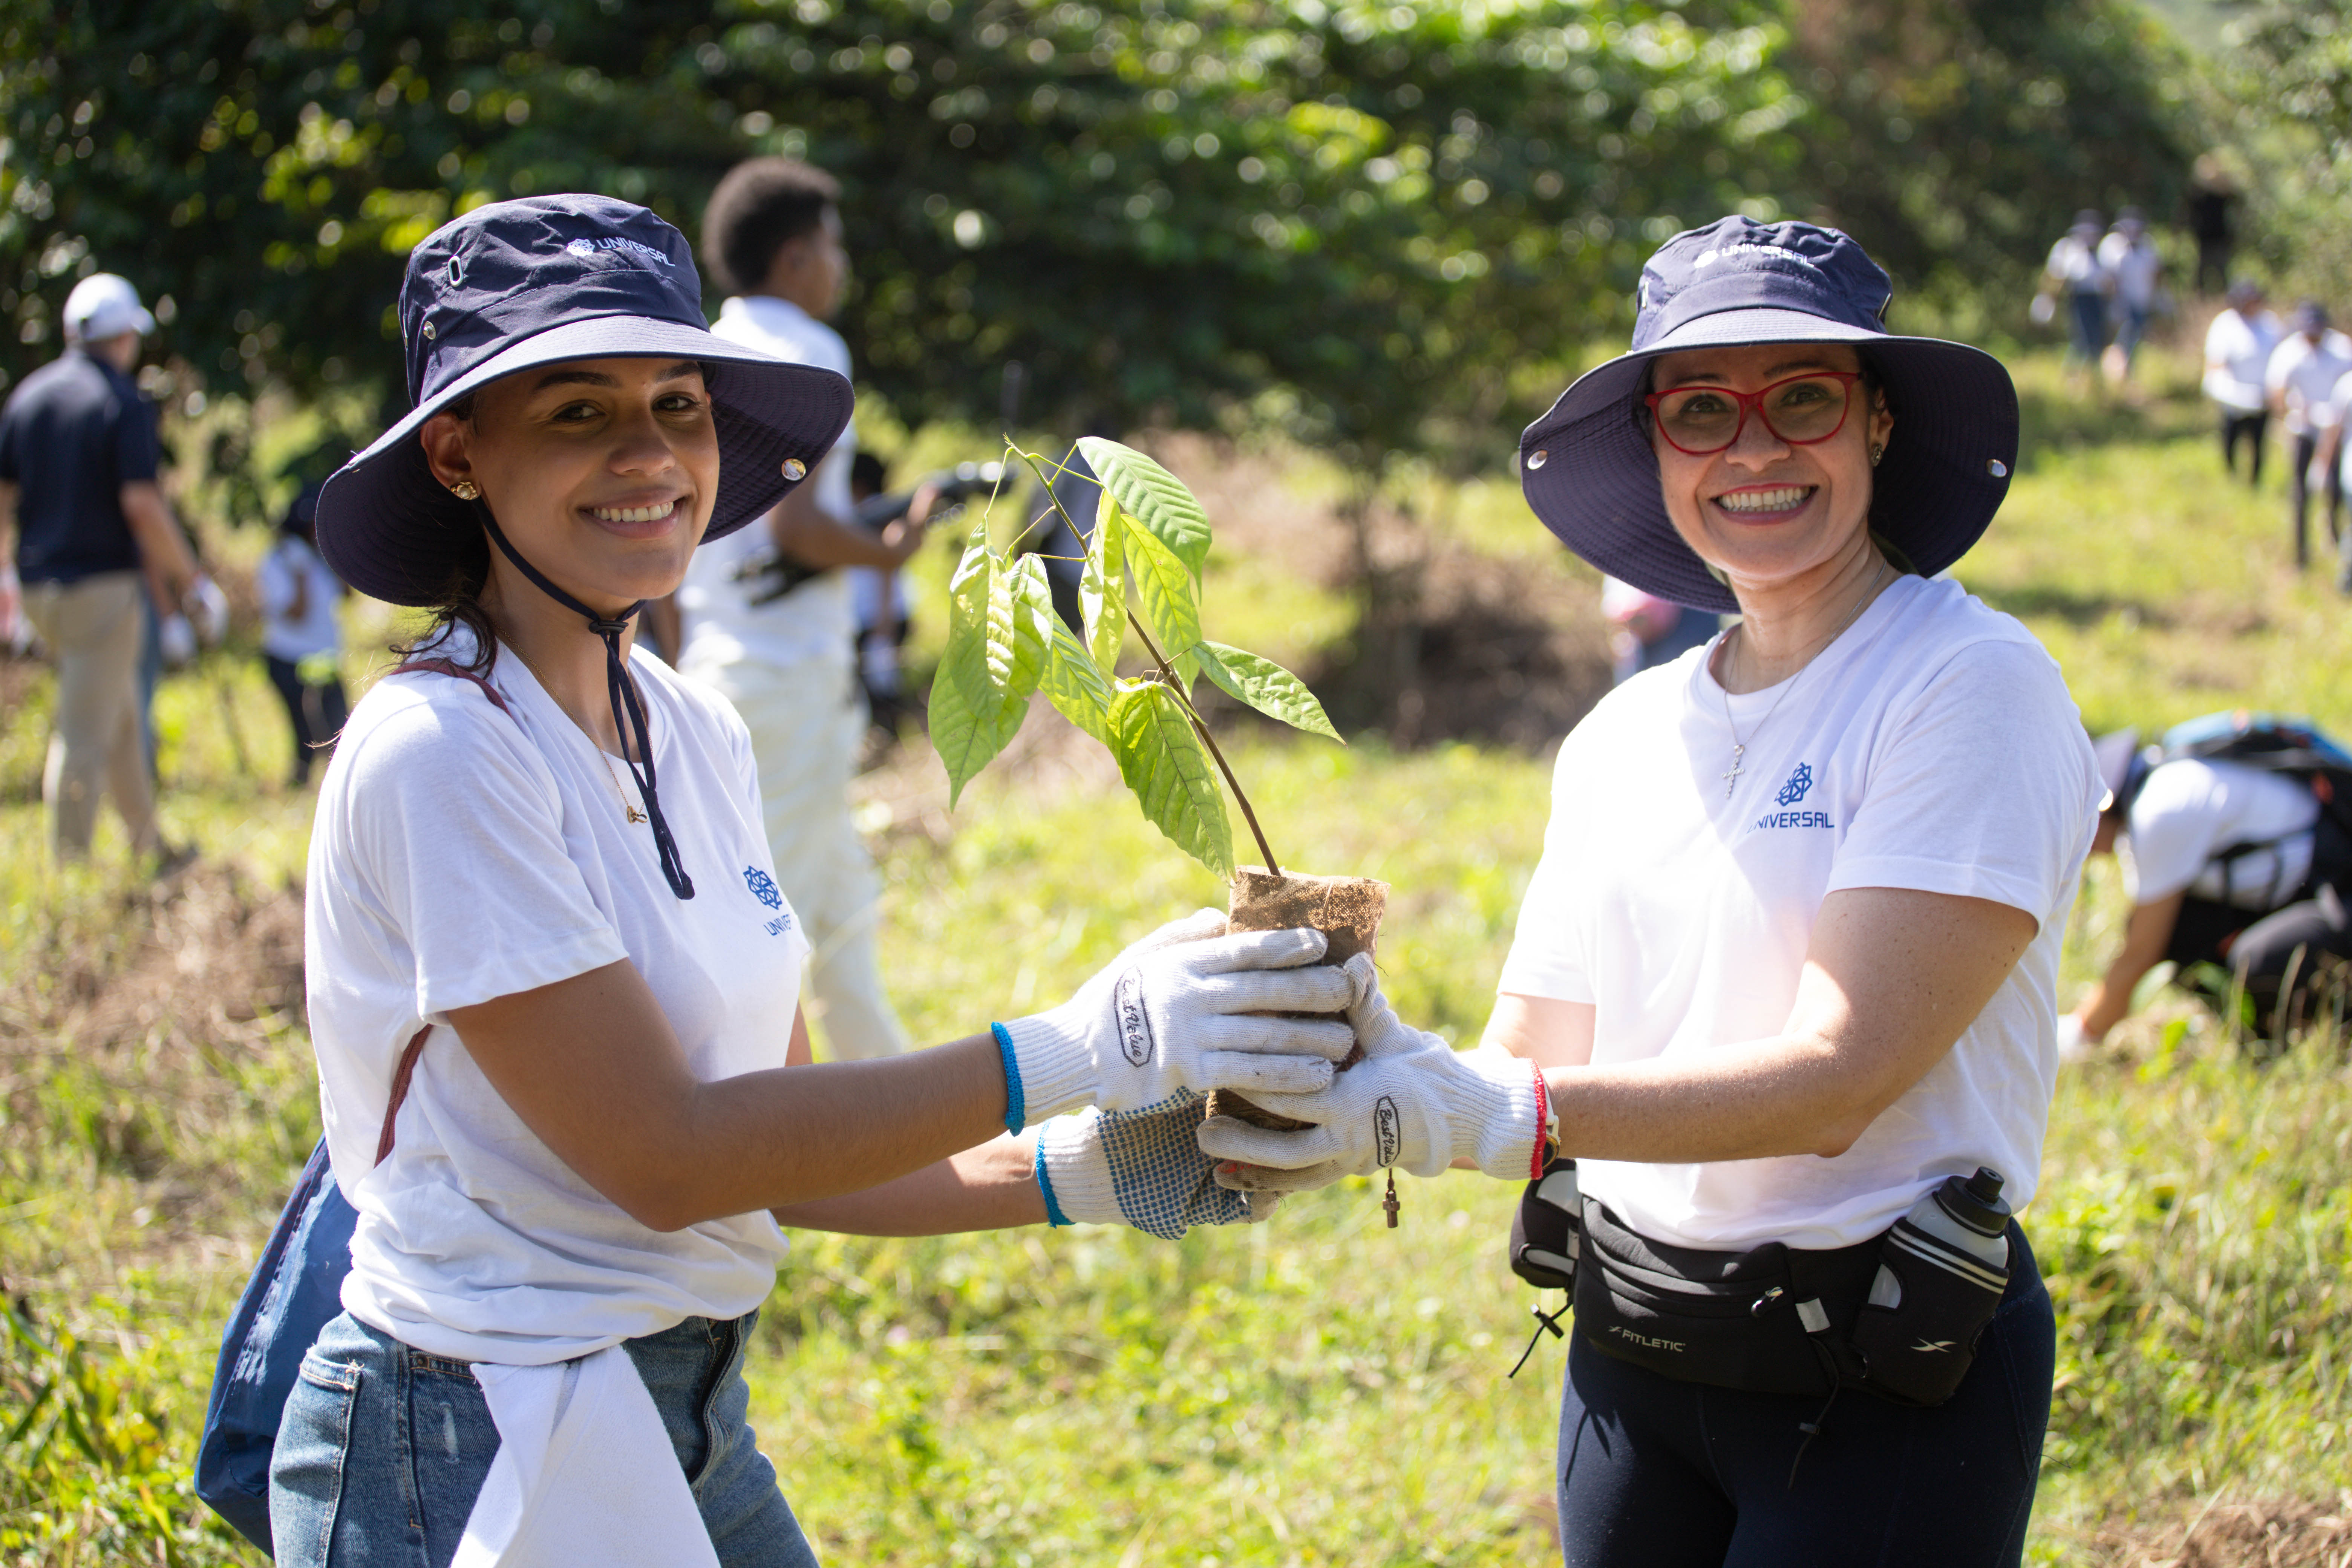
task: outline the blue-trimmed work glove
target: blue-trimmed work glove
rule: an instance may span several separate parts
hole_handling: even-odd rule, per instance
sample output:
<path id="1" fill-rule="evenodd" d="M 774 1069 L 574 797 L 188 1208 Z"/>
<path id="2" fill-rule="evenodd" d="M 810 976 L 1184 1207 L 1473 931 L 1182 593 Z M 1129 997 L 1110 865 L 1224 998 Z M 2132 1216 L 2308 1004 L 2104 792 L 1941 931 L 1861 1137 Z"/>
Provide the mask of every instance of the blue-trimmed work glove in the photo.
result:
<path id="1" fill-rule="evenodd" d="M 1317 1089 L 1331 1081 L 1333 1064 L 1352 1050 L 1356 1037 L 1338 1015 L 1354 1000 L 1356 984 L 1348 970 L 1318 964 L 1328 944 L 1321 933 L 1307 929 L 1222 935 L 1225 916 L 1207 909 L 1157 931 L 1121 953 L 1060 1007 L 992 1027 L 1007 1067 L 1008 1128 L 1014 1131 L 1089 1104 L 1112 1111 L 1161 1106 L 1181 1091 L 1238 1090 L 1249 1096 Z"/>
<path id="2" fill-rule="evenodd" d="M 1106 1113 L 1093 1109 L 1047 1121 L 1037 1133 L 1035 1170 L 1050 1224 L 1059 1226 L 1080 1222 L 1122 1224 L 1168 1240 L 1180 1239 L 1190 1226 L 1257 1223 L 1271 1215 L 1281 1194 L 1228 1191 L 1213 1179 L 1214 1162 L 1200 1151 L 1196 1136 L 1205 1116 L 1205 1099 L 1186 1090 L 1160 1104 L 1129 1111 Z"/>

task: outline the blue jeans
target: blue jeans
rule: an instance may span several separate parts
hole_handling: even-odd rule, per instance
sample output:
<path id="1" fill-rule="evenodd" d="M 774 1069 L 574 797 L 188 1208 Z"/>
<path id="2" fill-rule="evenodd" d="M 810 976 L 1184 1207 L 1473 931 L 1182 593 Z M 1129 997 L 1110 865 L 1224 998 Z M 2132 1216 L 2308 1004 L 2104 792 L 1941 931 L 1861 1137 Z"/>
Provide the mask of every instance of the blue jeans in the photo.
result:
<path id="1" fill-rule="evenodd" d="M 331 1320 L 305 1358 L 276 1442 L 270 1478 L 271 1524 L 279 1568 L 447 1567 L 500 1441 L 484 1395 L 467 1364 L 415 1350 L 345 1315 Z M 671 1330 L 625 1342 L 663 1419 L 724 1568 L 816 1568 L 817 1562 L 746 1421 L 749 1394 L 741 1373 L 743 1346 L 756 1313 L 727 1322 L 691 1317 Z"/>
<path id="2" fill-rule="evenodd" d="M 1979 1341 L 1974 1363 L 1953 1397 L 1938 1407 L 1906 1407 L 1859 1390 L 1841 1393 L 1792 1473 L 1804 1423 L 1817 1419 L 1821 1397 L 1748 1394 L 1679 1381 L 1599 1352 L 1582 1333 L 1572 1334 L 1559 1436 L 1558 1501 L 1562 1549 L 1567 1568 L 2009 1568 L 2021 1561 L 2052 1398 L 2055 1352 L 2053 1307 L 2021 1231 L 2012 1226 L 2011 1284 Z"/>

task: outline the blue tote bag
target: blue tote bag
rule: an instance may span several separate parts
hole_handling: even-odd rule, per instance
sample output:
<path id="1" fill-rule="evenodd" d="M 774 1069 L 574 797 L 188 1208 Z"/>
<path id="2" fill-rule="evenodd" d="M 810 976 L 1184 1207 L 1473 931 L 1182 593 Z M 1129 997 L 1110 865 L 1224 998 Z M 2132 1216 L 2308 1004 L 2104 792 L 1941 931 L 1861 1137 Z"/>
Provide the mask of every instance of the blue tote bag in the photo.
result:
<path id="1" fill-rule="evenodd" d="M 194 1476 L 196 1494 L 257 1548 L 273 1552 L 268 1513 L 268 1479 L 275 1438 L 301 1362 L 324 1325 L 341 1311 L 341 1287 L 350 1268 L 349 1247 L 358 1217 L 334 1180 L 323 1137 L 310 1157 L 226 1328 L 200 1441 Z M 374 1161 L 381 1164 L 394 1148 L 395 1121 L 430 1028 L 429 1025 L 410 1039 L 396 1064 Z M 479 676 L 446 659 L 424 659 L 403 664 L 388 673 L 425 670 L 467 679 L 511 716 L 504 699 Z"/>

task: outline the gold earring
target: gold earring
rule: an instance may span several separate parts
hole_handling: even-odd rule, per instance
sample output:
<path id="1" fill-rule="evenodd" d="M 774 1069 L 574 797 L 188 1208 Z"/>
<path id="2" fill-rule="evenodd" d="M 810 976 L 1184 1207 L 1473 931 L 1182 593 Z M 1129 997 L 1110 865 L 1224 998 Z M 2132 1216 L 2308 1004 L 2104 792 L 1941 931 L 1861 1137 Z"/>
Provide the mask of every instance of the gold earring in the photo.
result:
<path id="1" fill-rule="evenodd" d="M 1879 465 L 1883 458 L 1885 448 L 1883 444 L 1874 444 L 1870 448 L 1868 456 L 1870 463 L 1874 468 Z"/>
<path id="2" fill-rule="evenodd" d="M 459 479 L 448 487 L 452 493 L 461 500 L 469 501 L 478 500 L 481 493 L 475 482 L 469 479 Z M 1874 453 L 1873 462 L 1876 460 Z"/>

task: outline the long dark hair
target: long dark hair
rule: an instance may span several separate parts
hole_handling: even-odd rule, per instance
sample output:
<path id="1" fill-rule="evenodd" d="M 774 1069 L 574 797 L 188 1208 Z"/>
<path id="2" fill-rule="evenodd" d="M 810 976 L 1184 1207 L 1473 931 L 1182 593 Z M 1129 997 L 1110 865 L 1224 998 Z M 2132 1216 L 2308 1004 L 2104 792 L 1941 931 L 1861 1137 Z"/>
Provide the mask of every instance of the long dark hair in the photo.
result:
<path id="1" fill-rule="evenodd" d="M 490 547 L 487 534 L 469 516 L 469 520 L 456 552 L 456 563 L 429 607 L 433 616 L 422 633 L 405 643 L 394 643 L 391 651 L 404 662 L 427 658 L 446 658 L 450 633 L 461 626 L 473 635 L 475 651 L 459 664 L 475 675 L 487 678 L 495 664 L 499 646 L 495 626 L 480 597 L 488 581 Z M 470 425 L 474 415 L 474 397 L 470 395 L 449 403 L 443 411 Z"/>

